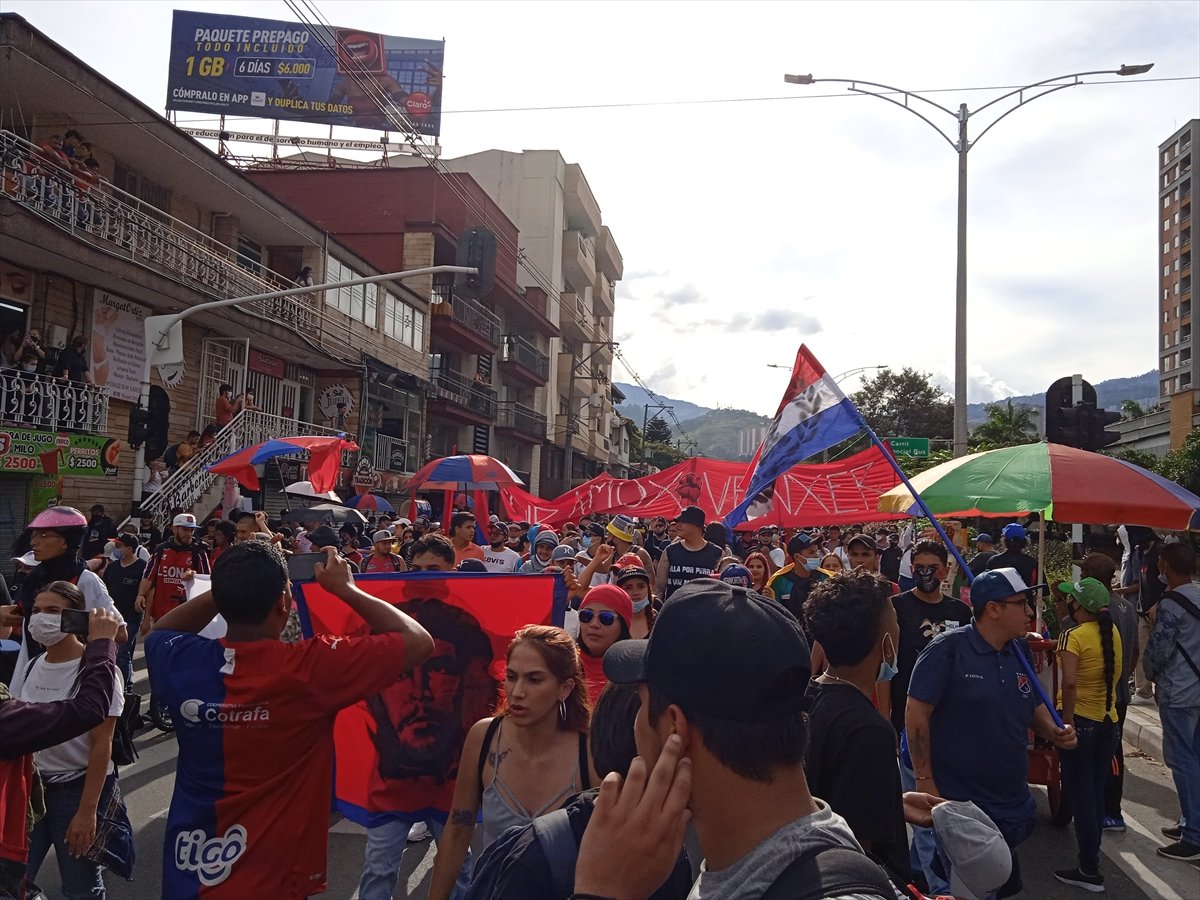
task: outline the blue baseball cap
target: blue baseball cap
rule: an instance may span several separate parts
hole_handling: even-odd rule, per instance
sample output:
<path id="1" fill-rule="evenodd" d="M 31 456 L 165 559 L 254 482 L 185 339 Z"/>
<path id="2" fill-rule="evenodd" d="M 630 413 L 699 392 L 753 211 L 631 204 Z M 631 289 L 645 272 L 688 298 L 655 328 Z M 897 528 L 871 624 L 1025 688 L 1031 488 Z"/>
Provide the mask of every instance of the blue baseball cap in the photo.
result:
<path id="1" fill-rule="evenodd" d="M 1005 526 L 1002 531 L 1002 537 L 1007 540 L 1012 539 L 1020 539 L 1027 540 L 1027 533 L 1024 527 L 1018 523 L 1014 522 Z"/>
<path id="2" fill-rule="evenodd" d="M 1003 601 L 1016 595 L 1023 594 L 1030 603 L 1034 603 L 1038 593 L 1047 589 L 1047 584 L 1027 585 L 1015 568 L 1005 567 L 986 571 L 975 578 L 970 587 L 970 595 L 972 604 L 977 610 L 985 607 L 987 603 Z"/>
<path id="3" fill-rule="evenodd" d="M 980 533 L 975 539 L 977 543 L 981 543 L 990 545 L 994 543 L 992 538 L 989 534 L 985 533 Z"/>
<path id="4" fill-rule="evenodd" d="M 719 580 L 726 583 L 746 588 L 752 588 L 752 577 L 750 571 L 744 565 L 738 564 L 730 564 L 721 571 L 719 576 Z"/>

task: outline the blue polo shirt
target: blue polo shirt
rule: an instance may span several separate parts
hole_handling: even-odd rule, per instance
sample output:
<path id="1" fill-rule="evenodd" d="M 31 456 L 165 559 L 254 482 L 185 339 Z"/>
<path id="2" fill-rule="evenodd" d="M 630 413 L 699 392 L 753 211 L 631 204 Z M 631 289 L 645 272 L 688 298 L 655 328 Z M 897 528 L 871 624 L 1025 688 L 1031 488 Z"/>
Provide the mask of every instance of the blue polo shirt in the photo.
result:
<path id="1" fill-rule="evenodd" d="M 1010 643 L 997 652 L 971 624 L 938 634 L 927 646 L 916 662 L 909 685 L 909 696 L 933 705 L 930 740 L 933 772 L 938 789 L 946 799 L 975 801 L 992 819 L 1012 821 L 1034 815 L 1034 802 L 1028 787 L 1027 734 L 1039 699 Z"/>

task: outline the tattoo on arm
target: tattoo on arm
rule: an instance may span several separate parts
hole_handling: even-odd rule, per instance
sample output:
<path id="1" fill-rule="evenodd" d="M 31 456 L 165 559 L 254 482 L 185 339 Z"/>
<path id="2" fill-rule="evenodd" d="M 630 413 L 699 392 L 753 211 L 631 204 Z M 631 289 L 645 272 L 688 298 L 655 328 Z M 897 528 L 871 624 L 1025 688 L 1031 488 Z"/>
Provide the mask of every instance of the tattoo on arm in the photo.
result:
<path id="1" fill-rule="evenodd" d="M 476 813 L 470 810 L 464 809 L 453 809 L 450 814 L 449 819 L 449 824 L 454 826 L 467 827 L 473 827 L 476 823 Z"/>
<path id="2" fill-rule="evenodd" d="M 926 730 L 922 728 L 909 735 L 909 747 L 914 769 L 915 770 L 919 761 L 923 763 L 929 760 L 928 751 L 928 740 Z"/>

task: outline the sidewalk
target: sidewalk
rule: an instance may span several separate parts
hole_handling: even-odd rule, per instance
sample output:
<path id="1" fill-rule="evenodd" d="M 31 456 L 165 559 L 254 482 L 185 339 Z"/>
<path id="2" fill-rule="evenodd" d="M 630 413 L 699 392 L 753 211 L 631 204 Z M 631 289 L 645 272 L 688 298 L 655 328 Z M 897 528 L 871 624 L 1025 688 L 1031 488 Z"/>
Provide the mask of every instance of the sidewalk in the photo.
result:
<path id="1" fill-rule="evenodd" d="M 1157 705 L 1152 701 L 1135 697 L 1127 709 L 1123 735 L 1123 740 L 1126 750 L 1137 749 L 1158 760 L 1162 761 L 1162 728 Z"/>

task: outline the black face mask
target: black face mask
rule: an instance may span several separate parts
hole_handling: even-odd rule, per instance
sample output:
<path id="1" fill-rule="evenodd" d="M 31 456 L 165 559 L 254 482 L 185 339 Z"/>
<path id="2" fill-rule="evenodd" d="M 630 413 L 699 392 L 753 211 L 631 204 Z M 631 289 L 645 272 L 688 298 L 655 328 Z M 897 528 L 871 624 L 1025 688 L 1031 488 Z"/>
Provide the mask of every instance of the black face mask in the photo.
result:
<path id="1" fill-rule="evenodd" d="M 938 577 L 936 567 L 931 567 L 913 566 L 913 577 L 916 585 L 922 592 L 931 593 L 939 589 L 941 581 Z"/>

